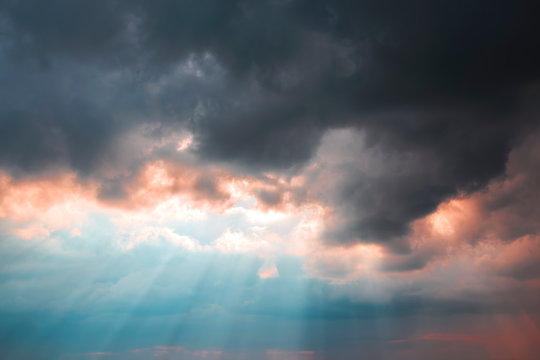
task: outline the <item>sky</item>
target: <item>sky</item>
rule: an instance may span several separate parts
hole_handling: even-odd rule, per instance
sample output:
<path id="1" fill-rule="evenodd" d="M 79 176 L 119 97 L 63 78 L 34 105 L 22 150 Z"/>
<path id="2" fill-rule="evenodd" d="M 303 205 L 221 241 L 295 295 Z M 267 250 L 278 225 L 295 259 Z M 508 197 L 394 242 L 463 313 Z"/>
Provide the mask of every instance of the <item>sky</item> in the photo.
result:
<path id="1" fill-rule="evenodd" d="M 0 357 L 4 359 L 116 359 L 349 360 L 408 359 L 534 360 L 540 358 L 540 27 L 538 1 L 192 0 L 0 0 Z"/>

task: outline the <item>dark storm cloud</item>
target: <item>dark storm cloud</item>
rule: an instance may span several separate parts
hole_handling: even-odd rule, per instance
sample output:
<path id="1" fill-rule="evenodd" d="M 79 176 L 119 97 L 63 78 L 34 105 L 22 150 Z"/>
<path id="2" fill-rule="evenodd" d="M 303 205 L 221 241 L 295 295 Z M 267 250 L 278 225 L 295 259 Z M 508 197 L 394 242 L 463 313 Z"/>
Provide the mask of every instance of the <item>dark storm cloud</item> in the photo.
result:
<path id="1" fill-rule="evenodd" d="M 257 170 L 282 169 L 300 165 L 310 158 L 326 130 L 350 125 L 366 132 L 371 145 L 393 158 L 408 153 L 407 160 L 373 176 L 352 171 L 337 197 L 343 205 L 344 226 L 332 234 L 340 241 L 383 241 L 406 234 L 410 222 L 432 211 L 439 202 L 460 191 L 470 191 L 484 186 L 493 177 L 502 174 L 509 151 L 534 124 L 537 112 L 524 116 L 523 93 L 538 81 L 540 56 L 537 2 L 383 1 L 376 2 L 344 1 L 105 1 L 84 2 L 50 1 L 0 1 L 2 86 L 0 163 L 26 171 L 65 164 L 84 173 L 91 173 L 114 157 L 109 145 L 137 124 L 148 122 L 167 125 L 182 123 L 196 133 L 200 156 Z M 204 66 L 205 54 L 216 60 L 213 68 L 222 70 L 199 79 L 172 76 L 177 65 L 195 56 L 196 66 Z M 173 77 L 173 82 L 151 94 L 143 89 L 161 77 Z M 122 70 L 126 78 L 119 82 L 104 76 Z M 65 79 L 79 78 L 76 89 L 65 88 Z M 526 101 L 533 104 L 539 97 L 533 96 Z M 115 95 L 103 98 L 107 90 Z"/>

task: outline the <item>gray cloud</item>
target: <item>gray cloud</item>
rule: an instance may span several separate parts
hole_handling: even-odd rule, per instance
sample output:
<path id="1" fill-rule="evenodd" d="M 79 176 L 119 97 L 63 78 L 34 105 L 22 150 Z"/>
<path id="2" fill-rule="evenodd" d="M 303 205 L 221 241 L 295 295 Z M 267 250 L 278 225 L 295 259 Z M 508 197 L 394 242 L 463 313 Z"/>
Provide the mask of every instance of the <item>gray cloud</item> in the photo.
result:
<path id="1" fill-rule="evenodd" d="M 509 151 L 518 143 L 525 132 L 536 125 L 537 110 L 530 107 L 539 97 L 526 91 L 538 81 L 540 56 L 537 2 L 424 2 L 276 1 L 243 2 L 239 1 L 96 1 L 86 4 L 60 0 L 24 2 L 0 0 L 1 50 L 0 164 L 24 174 L 67 166 L 86 176 L 97 176 L 100 168 L 115 162 L 115 142 L 139 124 L 154 124 L 157 129 L 150 137 L 158 139 L 176 126 L 193 130 L 199 143 L 198 156 L 209 161 L 218 161 L 252 171 L 299 169 L 313 154 L 327 130 L 349 126 L 364 131 L 370 144 L 392 161 L 385 173 L 376 175 L 351 171 L 335 194 L 347 210 L 344 228 L 336 229 L 335 237 L 346 243 L 364 238 L 383 242 L 406 234 L 410 222 L 432 211 L 441 201 L 461 191 L 475 191 L 503 172 Z M 178 67 L 191 61 L 196 68 L 192 74 L 178 75 Z M 142 160 L 140 156 L 127 162 L 135 168 Z"/>

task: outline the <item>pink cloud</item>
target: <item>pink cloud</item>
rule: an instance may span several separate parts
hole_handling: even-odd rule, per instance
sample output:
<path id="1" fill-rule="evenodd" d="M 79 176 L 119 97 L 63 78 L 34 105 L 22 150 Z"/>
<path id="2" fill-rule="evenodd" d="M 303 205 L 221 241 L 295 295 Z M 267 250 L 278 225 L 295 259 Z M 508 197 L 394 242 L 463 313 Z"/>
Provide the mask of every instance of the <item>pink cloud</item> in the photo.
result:
<path id="1" fill-rule="evenodd" d="M 12 223 L 10 232 L 25 239 L 38 238 L 47 238 L 51 232 L 59 229 L 70 228 L 74 231 L 84 222 L 87 217 L 88 212 L 95 208 L 95 199 L 97 192 L 97 184 L 92 182 L 82 184 L 73 173 L 61 173 L 53 176 L 48 176 L 38 179 L 31 179 L 15 180 L 5 174 L 0 174 L 0 218 L 7 219 Z"/>
<path id="2" fill-rule="evenodd" d="M 261 267 L 258 272 L 259 277 L 263 279 L 275 278 L 279 277 L 279 272 L 274 262 L 270 260 L 267 260 Z"/>
<path id="3" fill-rule="evenodd" d="M 82 354 L 82 356 L 87 357 L 98 358 L 109 357 L 115 354 L 112 352 L 89 352 L 87 353 Z"/>
<path id="4" fill-rule="evenodd" d="M 221 350 L 209 349 L 203 349 L 195 350 L 189 349 L 183 346 L 174 346 L 156 345 L 156 346 L 145 348 L 139 348 L 130 350 L 131 353 L 142 354 L 147 354 L 153 357 L 164 357 L 169 358 L 170 355 L 178 356 L 182 356 L 182 358 L 191 359 L 216 359 L 220 358 L 223 353 Z"/>
<path id="5" fill-rule="evenodd" d="M 0 217 L 13 222 L 10 232 L 25 239 L 41 239 L 49 237 L 52 232 L 61 229 L 69 229 L 73 237 L 82 237 L 82 226 L 90 212 L 106 214 L 122 233 L 129 235 L 129 240 L 123 247 L 131 248 L 137 244 L 161 237 L 172 243 L 197 251 L 199 246 L 190 239 L 165 228 L 161 229 L 151 228 L 149 224 L 175 220 L 190 221 L 203 221 L 210 214 L 241 214 L 254 224 L 273 223 L 293 218 L 298 212 L 297 204 L 289 203 L 277 208 L 264 205 L 257 199 L 262 188 L 285 193 L 302 182 L 297 178 L 281 178 L 268 174 L 261 177 L 240 176 L 212 167 L 197 167 L 164 161 L 154 161 L 146 164 L 131 180 L 124 183 L 121 197 L 105 198 L 99 195 L 103 185 L 96 181 L 82 182 L 73 173 L 63 173 L 42 178 L 15 180 L 6 174 L 0 175 Z M 235 236 L 237 233 L 224 233 L 215 246 L 219 251 L 251 253 L 255 249 L 263 249 L 268 238 L 272 234 L 260 237 L 255 241 Z M 289 195 L 282 195 L 282 199 L 288 199 Z"/>
<path id="6" fill-rule="evenodd" d="M 429 333 L 429 334 L 422 335 L 420 339 L 424 340 L 433 341 L 440 341 L 461 342 L 478 342 L 479 340 L 474 336 L 466 334 L 448 333 Z"/>
<path id="7" fill-rule="evenodd" d="M 292 360 L 311 359 L 315 359 L 316 352 L 309 350 L 292 351 L 273 349 L 267 349 L 266 352 L 266 360 Z"/>
<path id="8" fill-rule="evenodd" d="M 414 340 L 447 342 L 454 343 L 473 343 L 483 347 L 489 355 L 490 359 L 497 360 L 510 359 L 531 360 L 536 359 L 540 349 L 540 331 L 530 316 L 525 313 L 520 316 L 504 316 L 496 317 L 494 322 L 491 326 L 490 331 L 484 328 L 481 332 L 473 333 L 453 333 L 449 332 L 425 334 Z"/>

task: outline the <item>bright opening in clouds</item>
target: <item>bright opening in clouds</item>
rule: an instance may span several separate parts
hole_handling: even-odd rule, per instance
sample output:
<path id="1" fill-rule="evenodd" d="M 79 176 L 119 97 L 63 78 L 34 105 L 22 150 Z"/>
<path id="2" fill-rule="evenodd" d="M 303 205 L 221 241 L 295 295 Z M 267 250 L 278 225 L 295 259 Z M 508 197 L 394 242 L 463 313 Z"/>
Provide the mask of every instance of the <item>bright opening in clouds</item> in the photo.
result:
<path id="1" fill-rule="evenodd" d="M 0 359 L 173 359 L 298 360 L 416 359 L 532 360 L 540 358 L 540 45 L 539 5 L 533 1 L 450 1 L 232 0 L 76 1 L 0 0 Z"/>

